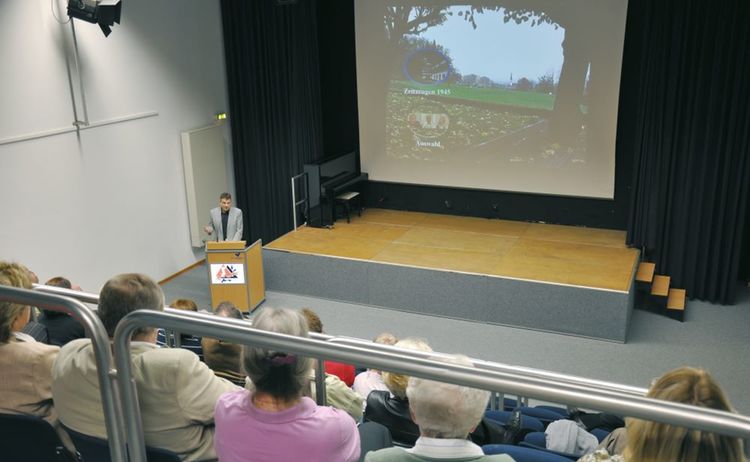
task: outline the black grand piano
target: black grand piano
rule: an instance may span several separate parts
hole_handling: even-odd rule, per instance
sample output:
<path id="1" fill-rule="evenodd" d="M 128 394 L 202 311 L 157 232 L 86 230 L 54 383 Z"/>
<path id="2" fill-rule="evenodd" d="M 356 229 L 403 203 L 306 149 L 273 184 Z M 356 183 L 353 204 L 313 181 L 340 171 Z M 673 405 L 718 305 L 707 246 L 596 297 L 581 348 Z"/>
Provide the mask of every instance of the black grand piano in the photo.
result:
<path id="1" fill-rule="evenodd" d="M 309 214 L 307 218 L 309 226 L 322 227 L 332 225 L 335 220 L 335 197 L 343 192 L 351 190 L 358 190 L 362 183 L 368 179 L 367 173 L 363 173 L 358 169 L 357 152 L 350 152 L 345 154 L 327 157 L 315 162 L 304 165 L 304 172 L 307 173 Z"/>

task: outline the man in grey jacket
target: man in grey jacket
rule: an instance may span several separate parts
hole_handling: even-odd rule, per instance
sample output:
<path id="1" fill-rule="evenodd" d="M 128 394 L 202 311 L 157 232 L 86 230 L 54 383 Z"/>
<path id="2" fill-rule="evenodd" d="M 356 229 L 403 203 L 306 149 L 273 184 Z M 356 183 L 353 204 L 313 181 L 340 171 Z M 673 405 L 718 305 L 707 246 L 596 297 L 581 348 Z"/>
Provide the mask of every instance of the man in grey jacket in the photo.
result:
<path id="1" fill-rule="evenodd" d="M 216 241 L 238 241 L 242 240 L 243 230 L 243 220 L 242 211 L 236 207 L 232 207 L 232 195 L 226 192 L 220 195 L 219 207 L 211 209 L 209 222 L 204 228 L 205 232 L 210 235 L 215 234 Z"/>

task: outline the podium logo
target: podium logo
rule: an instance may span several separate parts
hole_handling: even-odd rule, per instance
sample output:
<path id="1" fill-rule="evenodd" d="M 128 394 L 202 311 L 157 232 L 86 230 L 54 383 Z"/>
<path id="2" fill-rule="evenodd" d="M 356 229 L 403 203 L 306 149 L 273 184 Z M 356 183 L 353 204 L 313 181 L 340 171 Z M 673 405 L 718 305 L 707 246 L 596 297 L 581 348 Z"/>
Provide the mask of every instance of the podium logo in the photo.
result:
<path id="1" fill-rule="evenodd" d="M 222 282 L 226 282 L 232 279 L 237 279 L 237 273 L 235 267 L 230 265 L 223 265 L 219 270 L 216 276 L 218 280 L 219 278 Z"/>
<path id="2" fill-rule="evenodd" d="M 244 266 L 239 264 L 211 264 L 211 284 L 245 284 Z"/>

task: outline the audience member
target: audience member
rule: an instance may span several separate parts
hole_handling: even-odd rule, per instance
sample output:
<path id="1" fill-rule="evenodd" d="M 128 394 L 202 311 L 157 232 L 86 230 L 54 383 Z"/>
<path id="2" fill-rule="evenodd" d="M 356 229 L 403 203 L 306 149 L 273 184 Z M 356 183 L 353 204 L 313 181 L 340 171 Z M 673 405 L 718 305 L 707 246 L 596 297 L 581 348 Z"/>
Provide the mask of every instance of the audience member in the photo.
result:
<path id="1" fill-rule="evenodd" d="M 229 382 L 219 378 L 194 354 L 180 348 L 159 348 L 156 344 L 156 328 L 143 328 L 136 329 L 132 337 L 131 350 L 134 378 L 137 388 L 146 445 L 172 450 L 187 462 L 216 458 L 213 443 L 213 409 L 220 395 L 239 388 Z M 68 427 L 80 433 L 106 439 L 106 433 L 93 348 L 90 339 L 79 339 L 69 343 L 61 349 L 52 369 L 52 393 L 62 422 Z M 98 313 L 111 338 L 119 321 L 129 313 L 138 309 L 163 310 L 164 294 L 152 279 L 140 274 L 122 274 L 110 279 L 101 290 Z"/>
<path id="2" fill-rule="evenodd" d="M 213 338 L 203 337 L 201 341 L 205 362 L 213 371 L 218 377 L 224 378 L 237 385 L 244 387 L 246 379 L 246 375 L 242 367 L 242 346 Z M 243 320 L 242 314 L 233 303 L 226 301 L 220 303 L 213 312 L 218 316 Z"/>
<path id="3" fill-rule="evenodd" d="M 415 377 L 410 377 L 406 391 L 410 409 L 419 431 L 419 437 L 412 449 L 390 448 L 368 453 L 364 460 L 371 462 L 410 462 L 444 460 L 461 461 L 514 461 L 511 457 L 504 455 L 484 455 L 481 447 L 468 440 L 468 435 L 481 421 L 490 395 L 488 391 L 438 382 Z M 447 361 L 457 364 L 472 366 L 467 357 L 457 356 Z"/>
<path id="4" fill-rule="evenodd" d="M 241 390 L 222 395 L 216 406 L 216 452 L 221 462 L 268 461 L 353 461 L 358 459 L 360 451 L 360 441 L 355 422 L 342 411 L 329 407 L 317 406 L 313 400 L 302 395 L 308 387 L 309 373 L 312 367 L 312 359 L 277 351 L 256 347 L 244 346 L 243 363 L 254 390 Z M 303 337 L 308 337 L 308 328 L 305 318 L 297 311 L 265 307 L 254 317 L 253 326 L 257 329 Z"/>
<path id="5" fill-rule="evenodd" d="M 369 369 L 356 376 L 352 388 L 356 392 L 365 400 L 371 391 L 376 390 L 387 390 L 387 387 L 383 381 L 381 373 L 379 370 Z M 398 339 L 392 334 L 385 332 L 378 335 L 373 341 L 375 343 L 390 345 L 395 345 Z"/>
<path id="6" fill-rule="evenodd" d="M 698 462 L 707 461 L 740 462 L 745 460 L 742 441 L 737 438 L 657 422 L 628 418 L 626 422 L 626 443 L 622 456 L 609 454 L 605 449 L 599 449 L 594 453 L 578 460 L 585 462 L 604 461 L 621 462 Z M 655 381 L 648 392 L 647 397 L 719 410 L 733 412 L 732 408 L 722 389 L 709 373 L 703 370 L 689 367 L 681 367 L 667 373 Z"/>
<path id="7" fill-rule="evenodd" d="M 29 341 L 20 341 L 14 333 L 20 331 L 29 318 L 32 307 L 4 301 L 0 301 L 0 371 L 0 413 L 28 414 L 40 417 L 49 422 L 56 430 L 68 448 L 73 449 L 69 439 L 59 425 L 52 398 L 52 365 L 59 351 L 59 347 L 47 345 L 33 340 Z M 29 289 L 32 287 L 29 271 L 19 264 L 0 261 L 0 285 Z"/>
<path id="8" fill-rule="evenodd" d="M 46 343 L 58 346 L 62 346 L 73 340 L 86 337 L 85 329 L 77 320 L 68 314 L 59 311 L 43 310 L 42 315 L 37 322 L 44 327 L 46 332 Z M 75 290 L 80 290 L 80 286 L 75 286 L 67 279 L 63 277 L 55 277 L 45 282 L 45 285 Z"/>
<path id="9" fill-rule="evenodd" d="M 334 364 L 333 370 L 342 370 L 349 367 L 354 367 L 345 364 L 325 361 L 326 371 L 325 376 L 326 404 L 346 412 L 356 421 L 361 420 L 364 407 L 364 401 L 361 396 L 352 390 L 338 375 L 328 372 L 328 364 Z M 306 307 L 300 311 L 307 323 L 310 332 L 322 333 L 322 323 L 316 313 Z M 314 397 L 316 393 L 315 382 L 315 375 L 317 368 L 317 362 L 313 359 L 313 366 L 310 372 L 310 396 Z"/>
<path id="10" fill-rule="evenodd" d="M 406 390 L 409 377 L 405 375 L 385 371 L 381 374 L 388 391 L 375 390 L 369 393 L 364 414 L 364 420 L 377 422 L 387 427 L 391 432 L 394 441 L 402 445 L 413 446 L 419 436 L 419 429 L 416 423 L 411 418 Z M 482 419 L 470 435 L 473 442 L 479 445 L 492 444 L 515 443 L 520 429 L 520 413 L 516 413 L 509 421 L 508 428 L 490 419 Z M 428 352 L 433 351 L 423 339 L 408 338 L 397 342 L 394 346 L 402 348 Z"/>
<path id="11" fill-rule="evenodd" d="M 350 415 L 356 421 L 361 420 L 363 414 L 364 400 L 335 375 L 325 373 L 326 404 L 343 411 Z M 310 384 L 309 391 L 309 396 L 316 397 L 315 377 L 316 361 L 312 361 L 313 366 L 309 373 Z"/>
<path id="12" fill-rule="evenodd" d="M 349 387 L 353 385 L 355 377 L 355 368 L 353 365 L 326 360 L 324 363 L 325 372 L 328 374 L 332 374 L 338 377 Z M 323 333 L 323 325 L 318 315 L 312 310 L 308 308 L 303 308 L 301 311 L 307 321 L 310 332 Z"/>
<path id="13" fill-rule="evenodd" d="M 364 420 L 377 422 L 387 427 L 391 432 L 394 441 L 402 445 L 412 446 L 419 436 L 419 430 L 416 424 L 412 421 L 409 411 L 409 405 L 406 393 L 409 376 L 385 371 L 381 374 L 388 390 L 375 390 L 368 394 L 364 415 Z M 407 338 L 397 342 L 395 346 L 401 348 L 427 352 L 433 352 L 425 340 L 414 338 Z"/>
<path id="14" fill-rule="evenodd" d="M 201 361 L 204 361 L 204 355 L 201 342 L 201 337 L 190 334 L 185 334 L 181 333 L 179 337 L 180 341 L 178 347 L 195 353 Z M 193 300 L 187 299 L 176 299 L 168 305 L 172 308 L 185 311 L 198 312 L 198 306 Z M 163 329 L 158 329 L 157 332 L 156 344 L 161 347 L 169 346 L 167 339 L 167 332 Z M 176 344 L 173 333 L 171 331 L 169 334 L 173 344 Z"/>

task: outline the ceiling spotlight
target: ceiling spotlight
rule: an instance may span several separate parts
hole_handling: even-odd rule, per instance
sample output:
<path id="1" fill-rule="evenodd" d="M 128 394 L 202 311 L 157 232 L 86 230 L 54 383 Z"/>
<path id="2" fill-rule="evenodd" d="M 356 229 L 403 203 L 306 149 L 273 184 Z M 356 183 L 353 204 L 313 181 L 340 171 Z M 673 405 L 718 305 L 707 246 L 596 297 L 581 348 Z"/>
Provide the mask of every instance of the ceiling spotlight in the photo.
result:
<path id="1" fill-rule="evenodd" d="M 69 17 L 85 21 L 91 23 L 98 24 L 105 36 L 108 36 L 111 32 L 111 27 L 116 23 L 120 24 L 121 6 L 121 0 L 68 0 L 67 12 Z"/>

